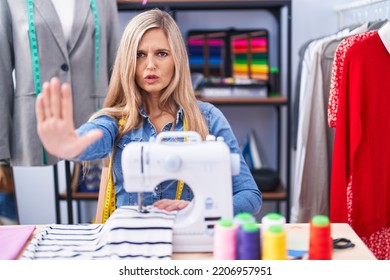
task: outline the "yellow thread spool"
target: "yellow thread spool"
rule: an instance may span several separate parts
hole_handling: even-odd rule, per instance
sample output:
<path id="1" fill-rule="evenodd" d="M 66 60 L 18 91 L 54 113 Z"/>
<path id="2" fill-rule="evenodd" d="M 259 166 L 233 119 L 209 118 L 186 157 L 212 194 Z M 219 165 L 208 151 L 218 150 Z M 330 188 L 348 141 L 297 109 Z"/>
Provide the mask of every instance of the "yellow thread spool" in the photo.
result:
<path id="1" fill-rule="evenodd" d="M 263 236 L 262 251 L 262 260 L 287 260 L 287 241 L 286 234 L 283 227 L 280 225 L 272 225 L 267 229 L 266 229 Z"/>

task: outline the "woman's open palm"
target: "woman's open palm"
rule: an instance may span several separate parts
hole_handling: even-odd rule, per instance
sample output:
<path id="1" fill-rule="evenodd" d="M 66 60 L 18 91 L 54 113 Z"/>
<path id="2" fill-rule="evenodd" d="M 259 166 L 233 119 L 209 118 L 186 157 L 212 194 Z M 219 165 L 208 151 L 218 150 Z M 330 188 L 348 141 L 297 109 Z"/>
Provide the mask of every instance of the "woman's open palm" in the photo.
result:
<path id="1" fill-rule="evenodd" d="M 53 155 L 65 159 L 71 159 L 77 156 L 88 146 L 97 140 L 102 137 L 102 131 L 98 130 L 93 130 L 82 136 L 78 136 L 75 130 L 73 118 L 73 113 L 72 96 L 70 86 L 67 84 L 60 85 L 60 82 L 58 78 L 52 78 L 49 82 L 45 82 L 42 87 L 42 91 L 39 95 L 36 102 L 37 131 L 42 143 L 47 151 Z"/>

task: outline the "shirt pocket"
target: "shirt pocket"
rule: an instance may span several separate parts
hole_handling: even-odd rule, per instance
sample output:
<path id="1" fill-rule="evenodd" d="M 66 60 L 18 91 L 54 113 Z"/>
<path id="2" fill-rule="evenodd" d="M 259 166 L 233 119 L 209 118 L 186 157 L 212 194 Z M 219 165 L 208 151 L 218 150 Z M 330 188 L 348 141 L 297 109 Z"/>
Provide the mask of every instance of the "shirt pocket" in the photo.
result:
<path id="1" fill-rule="evenodd" d="M 116 145 L 116 148 L 114 158 L 114 166 L 115 172 L 122 173 L 122 153 L 124 148 L 129 144 L 133 142 L 140 142 L 143 140 L 140 138 L 133 137 L 130 135 L 124 135 L 118 142 Z"/>
<path id="2" fill-rule="evenodd" d="M 118 142 L 116 147 L 122 150 L 129 144 L 133 142 L 142 142 L 142 138 L 138 137 L 135 137 L 131 135 L 124 135 Z"/>

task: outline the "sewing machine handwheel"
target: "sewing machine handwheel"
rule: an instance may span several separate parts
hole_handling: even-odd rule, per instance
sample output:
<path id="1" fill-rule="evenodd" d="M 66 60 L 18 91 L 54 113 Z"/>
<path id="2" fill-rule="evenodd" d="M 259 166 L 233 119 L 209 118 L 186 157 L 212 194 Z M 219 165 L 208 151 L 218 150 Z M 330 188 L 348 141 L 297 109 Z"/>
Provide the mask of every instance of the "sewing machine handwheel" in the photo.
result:
<path id="1" fill-rule="evenodd" d="M 178 171 L 180 169 L 182 162 L 181 158 L 179 155 L 175 154 L 168 154 L 164 159 L 164 166 L 167 171 L 174 172 Z"/>

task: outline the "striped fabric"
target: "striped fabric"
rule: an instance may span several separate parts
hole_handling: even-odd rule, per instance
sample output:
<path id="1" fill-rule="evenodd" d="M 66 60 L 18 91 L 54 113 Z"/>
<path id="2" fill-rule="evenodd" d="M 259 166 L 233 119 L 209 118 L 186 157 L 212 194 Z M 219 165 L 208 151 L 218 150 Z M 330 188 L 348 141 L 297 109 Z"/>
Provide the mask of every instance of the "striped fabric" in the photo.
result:
<path id="1" fill-rule="evenodd" d="M 44 230 L 37 234 L 26 249 L 21 258 L 22 259 L 138 259 L 171 259 L 172 253 L 173 226 L 176 216 L 176 212 L 168 212 L 152 207 L 147 208 L 150 213 L 139 213 L 136 207 L 132 206 L 123 206 L 115 211 L 110 217 L 105 224 L 51 225 L 47 225 Z"/>

